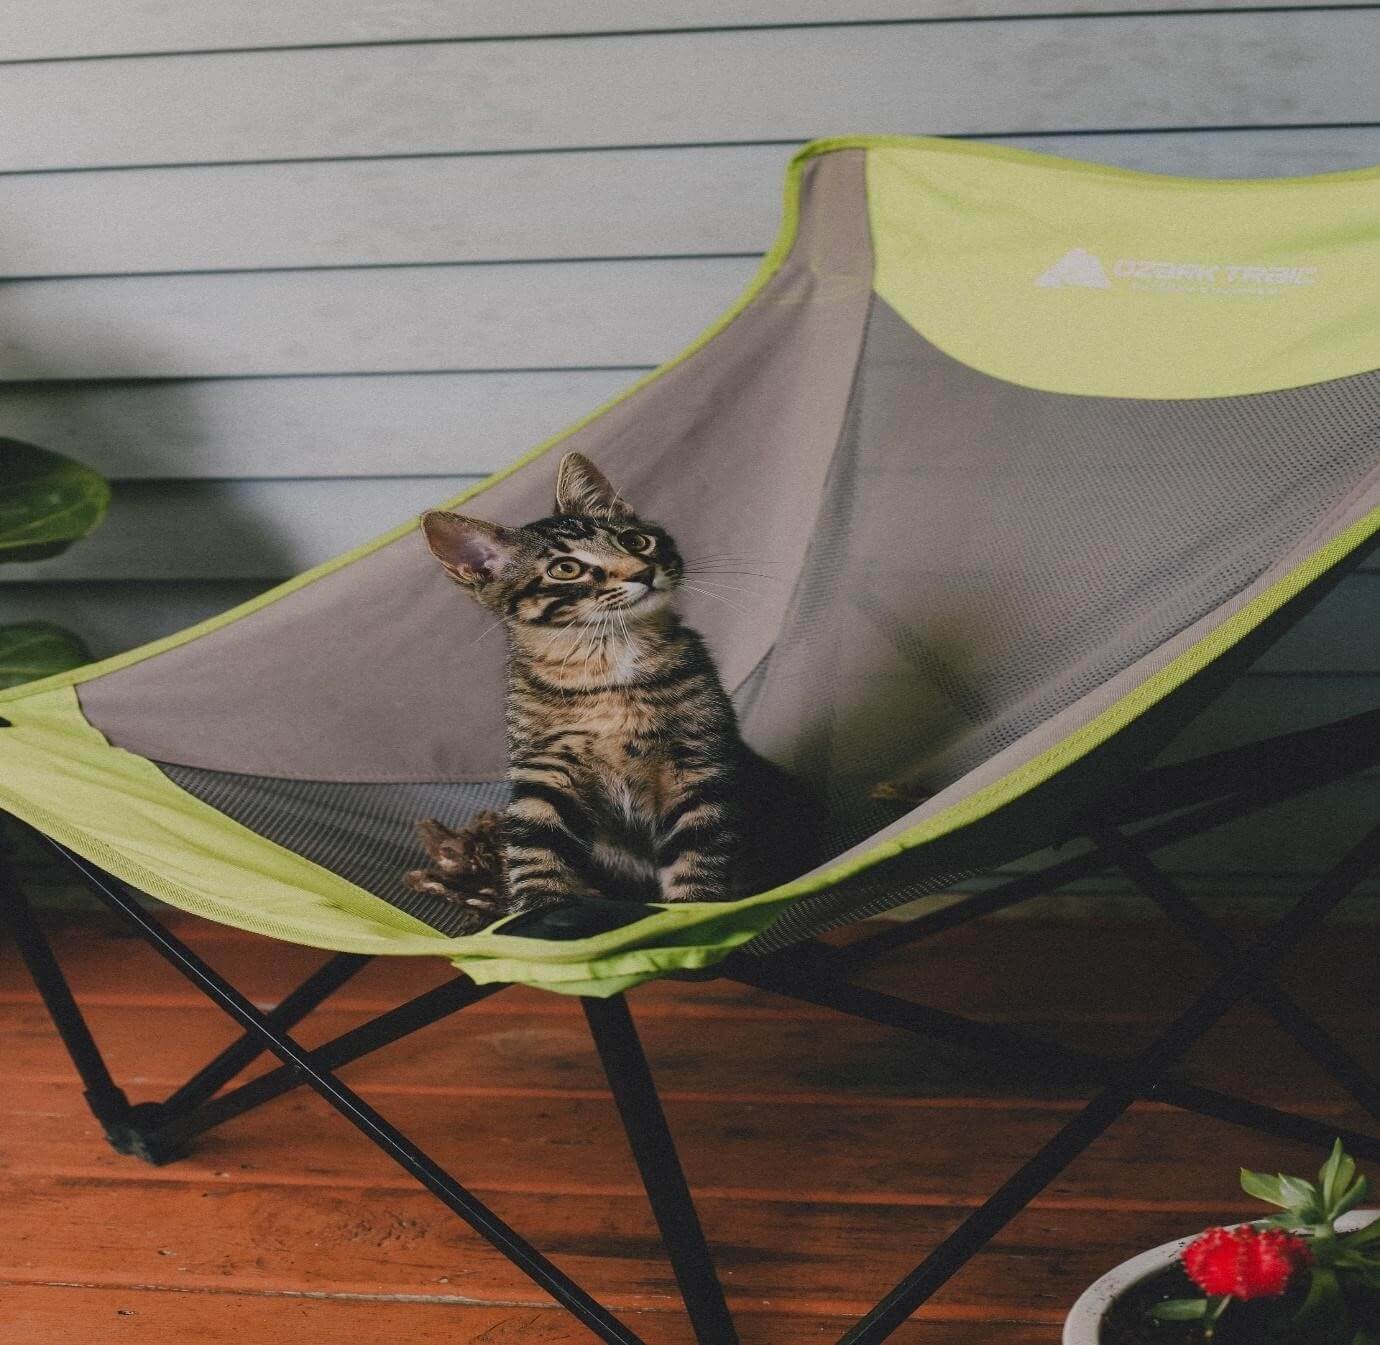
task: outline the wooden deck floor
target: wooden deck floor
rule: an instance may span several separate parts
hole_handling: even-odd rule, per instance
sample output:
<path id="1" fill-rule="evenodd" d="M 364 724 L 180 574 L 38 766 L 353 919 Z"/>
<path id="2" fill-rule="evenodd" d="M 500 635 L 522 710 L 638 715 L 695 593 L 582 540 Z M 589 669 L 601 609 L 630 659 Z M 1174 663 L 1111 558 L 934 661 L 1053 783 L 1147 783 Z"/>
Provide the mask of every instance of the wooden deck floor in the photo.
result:
<path id="1" fill-rule="evenodd" d="M 0 1340 L 6 1345 L 57 1345 L 93 1341 L 268 1345 L 403 1341 L 410 1345 L 563 1345 L 592 1339 L 316 1099 L 299 1092 L 204 1137 L 189 1158 L 159 1170 L 109 1152 L 85 1110 L 70 1068 L 12 949 L 0 951 Z M 1078 1104 L 1031 1077 L 1015 1093 L 957 1054 L 758 993 L 714 983 L 645 986 L 631 998 L 746 1345 L 832 1341 Z M 655 1345 L 690 1345 L 671 1281 L 575 1003 L 513 990 L 351 1067 L 345 1077 Z M 1153 1105 L 1138 1106 L 894 1338 L 902 1345 L 1055 1345 L 1065 1309 L 1088 1280 L 1137 1249 L 1250 1211 L 1235 1183 L 1239 1163 L 1269 1169 L 1317 1166 L 1317 1154 Z M 1158 925 L 1094 927 L 998 922 L 950 934 L 877 970 L 871 982 L 970 1015 L 1021 1024 L 1081 1046 L 1126 1050 L 1182 1004 L 1208 968 L 1182 941 Z M 164 1095 L 233 1035 L 227 1023 L 140 945 L 98 918 L 65 918 L 53 936 L 116 1073 L 136 1100 Z M 1364 1121 L 1262 1017 L 1246 1012 L 1216 1032 L 1196 1055 L 1200 1080 L 1357 1125 Z M 1299 993 L 1362 1053 L 1380 1057 L 1374 987 L 1380 931 L 1349 927 L 1299 970 Z M 173 924 L 264 1006 L 314 966 L 321 955 L 180 919 Z M 309 1042 L 337 1033 L 443 978 L 446 968 L 397 958 L 373 963 L 299 1034 Z"/>

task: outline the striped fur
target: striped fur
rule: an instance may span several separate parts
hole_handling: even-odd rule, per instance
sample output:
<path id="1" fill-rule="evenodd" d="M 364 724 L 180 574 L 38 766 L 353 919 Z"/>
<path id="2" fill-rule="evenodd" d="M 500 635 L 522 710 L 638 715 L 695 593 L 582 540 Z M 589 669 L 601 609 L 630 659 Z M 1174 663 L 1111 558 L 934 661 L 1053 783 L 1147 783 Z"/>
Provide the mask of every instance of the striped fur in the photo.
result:
<path id="1" fill-rule="evenodd" d="M 502 622 L 508 634 L 506 725 L 512 799 L 501 824 L 504 875 L 500 895 L 448 879 L 444 863 L 408 876 L 413 886 L 452 894 L 491 918 L 584 895 L 664 902 L 721 901 L 781 880 L 809 863 L 800 842 L 813 831 L 794 783 L 742 744 L 732 706 L 701 636 L 683 624 L 670 605 L 685 572 L 682 559 L 665 529 L 637 517 L 588 459 L 570 453 L 560 465 L 554 515 L 514 529 L 437 511 L 423 519 L 428 543 L 449 574 Z M 437 832 L 422 833 L 430 855 L 438 860 Z M 448 833 L 455 854 L 467 848 L 465 833 Z"/>

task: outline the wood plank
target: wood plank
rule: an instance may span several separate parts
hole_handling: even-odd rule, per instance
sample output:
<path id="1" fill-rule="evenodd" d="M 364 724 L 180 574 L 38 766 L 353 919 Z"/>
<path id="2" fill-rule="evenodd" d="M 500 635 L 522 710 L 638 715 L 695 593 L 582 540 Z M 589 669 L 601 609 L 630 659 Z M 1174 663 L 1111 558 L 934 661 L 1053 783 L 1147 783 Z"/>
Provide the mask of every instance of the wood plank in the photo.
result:
<path id="1" fill-rule="evenodd" d="M 559 33 L 578 34 L 726 25 L 737 27 L 838 22 L 842 15 L 836 0 L 759 0 L 749 11 L 729 0 L 699 0 L 692 13 L 669 0 L 604 0 L 596 10 L 581 10 L 576 18 L 563 0 L 528 0 L 518 8 L 502 0 L 468 0 L 462 8 L 443 0 L 414 0 L 404 7 L 384 4 L 341 6 L 334 0 L 239 0 L 232 11 L 210 0 L 187 0 L 169 9 L 157 0 L 116 0 L 93 6 L 88 0 L 8 0 L 1 60 L 32 60 L 307 44 L 478 39 Z M 1096 12 L 1106 7 L 1091 0 L 854 0 L 846 12 L 851 21 L 961 19 Z M 1125 0 L 1116 7 L 1125 10 L 1189 10 L 1208 7 L 1200 0 Z M 1216 0 L 1216 9 L 1259 8 L 1258 0 Z M 1276 0 L 1265 7 L 1292 8 Z M 1344 0 L 1320 0 L 1324 7 Z"/>
<path id="2" fill-rule="evenodd" d="M 0 212 L 9 224 L 0 275 L 23 276 L 719 253 L 764 251 L 776 230 L 780 183 L 792 146 L 760 145 L 229 166 L 0 176 Z M 1181 175 L 1274 177 L 1364 166 L 1380 160 L 1380 127 L 1019 138 L 1011 143 L 1066 157 Z"/>
<path id="3" fill-rule="evenodd" d="M 249 600 L 266 587 L 265 581 L 243 581 L 160 581 L 124 583 L 19 583 L 0 586 L 0 623 L 40 620 L 52 621 L 79 633 L 97 659 L 159 639 Z"/>
<path id="4" fill-rule="evenodd" d="M 634 381 L 645 368 L 314 378 L 0 385 L 0 421 L 8 435 L 73 454 L 110 477 L 123 479 L 376 476 L 384 470 L 402 475 L 486 474 L 504 466 L 532 447 L 606 402 Z"/>
<path id="5" fill-rule="evenodd" d="M 15 336 L 0 349 L 0 380 L 132 378 L 609 366 L 656 364 L 682 348 L 731 303 L 757 270 L 754 259 L 686 259 L 568 263 L 9 282 L 0 287 L 0 319 Z"/>
<path id="6" fill-rule="evenodd" d="M 738 1016 L 727 1008 L 712 1019 L 717 1051 L 712 1063 L 685 1045 L 685 1018 L 653 1013 L 641 1020 L 641 1036 L 665 1100 L 787 1101 L 794 1104 L 927 1109 L 933 1102 L 1022 1096 L 1076 1108 L 1080 1092 L 1031 1070 L 1023 1075 L 921 1039 L 848 1018 Z M 590 1037 L 579 1020 L 512 1004 L 504 1014 L 476 1015 L 428 1028 L 348 1068 L 347 1079 L 379 1099 L 396 1096 L 430 1097 L 443 1109 L 456 1097 L 518 1107 L 548 1096 L 601 1098 L 607 1089 Z M 232 1026 L 213 1006 L 94 1004 L 86 1015 L 114 1074 L 144 1097 L 168 1096 L 234 1037 Z M 1220 1026 L 1191 1060 L 1195 1081 L 1281 1106 L 1302 1107 L 1343 1098 L 1319 1083 L 1317 1068 L 1254 1009 L 1254 1016 Z M 1067 1046 L 1116 1057 L 1146 1042 L 1167 1023 L 1127 1000 L 1114 1005 L 1085 1007 L 1086 1022 L 1019 1020 L 1022 1029 Z M 59 1053 L 46 1013 L 38 1004 L 13 1004 L 0 1015 L 0 1046 L 9 1079 L 46 1083 L 69 1081 L 72 1068 Z M 354 1028 L 371 1016 L 361 1011 L 328 1007 L 317 1011 L 298 1035 L 313 1044 Z M 1368 1067 L 1380 1071 L 1380 1042 L 1353 1022 L 1332 1025 Z M 1195 975 L 1178 982 L 1180 1007 L 1186 1007 L 1191 985 L 1207 984 Z"/>
<path id="7" fill-rule="evenodd" d="M 696 1195 L 727 1202 L 773 1202 L 776 1222 L 809 1212 L 885 1206 L 923 1211 L 974 1208 L 1072 1118 L 1069 1109 L 1022 1098 L 977 1105 L 971 1100 L 903 1108 L 670 1097 L 664 1105 Z M 492 1098 L 399 1093 L 363 1085 L 359 1091 L 389 1120 L 476 1191 L 567 1200 L 636 1199 L 643 1194 L 610 1100 L 553 1096 Z M 1152 1104 L 1142 1104 L 1113 1127 L 1077 1166 L 1055 1180 L 1033 1205 L 1040 1211 L 1202 1212 L 1241 1216 L 1249 1206 L 1237 1183 L 1238 1164 L 1260 1170 L 1315 1171 L 1321 1155 L 1311 1149 Z M 236 1182 L 252 1186 L 410 1192 L 416 1184 L 310 1094 L 298 1093 L 201 1137 L 177 1168 L 179 1183 Z M 160 1172 L 116 1154 L 101 1139 L 76 1085 L 18 1082 L 10 1091 L 12 1118 L 3 1120 L 5 1174 L 21 1186 L 44 1177 L 75 1186 L 114 1179 L 134 1187 L 160 1185 Z M 1365 1127 L 1366 1116 L 1354 1106 L 1315 1102 L 1308 1114 L 1341 1127 Z M 1179 1161 L 1184 1150 L 1199 1142 L 1230 1155 L 1213 1174 Z M 0 1248 L 0 1280 L 10 1274 Z"/>
<path id="8" fill-rule="evenodd" d="M 1196 718 L 1158 759 L 1163 762 L 1176 761 L 1300 729 L 1314 727 L 1373 709 L 1380 703 L 1380 679 L 1370 675 L 1321 677 L 1283 673 L 1264 677 L 1244 676 Z M 1326 665 L 1327 655 L 1316 649 L 1314 667 Z M 1373 590 L 1378 585 L 1369 575 L 1357 584 Z M 1371 596 L 1364 609 L 1372 613 L 1375 599 Z"/>
<path id="9" fill-rule="evenodd" d="M 554 1307 L 483 1307 L 422 1296 L 404 1301 L 365 1297 L 304 1299 L 300 1294 L 194 1293 L 137 1287 L 106 1288 L 88 1285 L 7 1284 L 0 1293 L 0 1323 L 27 1345 L 49 1345 L 76 1340 L 107 1340 L 154 1345 L 176 1340 L 208 1345 L 338 1345 L 342 1338 L 367 1341 L 406 1340 L 411 1345 L 589 1345 L 590 1333 Z M 759 1314 L 743 1324 L 743 1345 L 832 1345 L 852 1322 L 846 1318 L 799 1318 L 784 1312 Z M 897 1345 L 991 1345 L 991 1322 L 911 1322 L 904 1324 L 891 1339 Z M 693 1335 L 684 1317 L 670 1310 L 623 1314 L 628 1324 L 650 1345 L 693 1345 Z M 1012 1322 L 1000 1322 L 1002 1345 L 1053 1345 L 1057 1332 L 1053 1325 Z"/>
<path id="10" fill-rule="evenodd" d="M 0 584 L 37 580 L 269 579 L 297 572 L 359 544 L 449 498 L 475 482 L 475 477 L 443 476 L 319 481 L 154 483 L 147 489 L 136 483 L 119 486 L 106 521 L 79 545 L 53 560 L 0 571 Z"/>
<path id="11" fill-rule="evenodd" d="M 1137 170 L 1187 176 L 1267 178 L 1370 167 L 1380 161 L 1380 127 L 1299 128 L 1273 130 L 1250 128 L 1238 130 L 1143 133 L 1083 133 L 1075 135 L 1017 135 L 1003 138 L 1002 142 L 1020 148 Z"/>
<path id="12" fill-rule="evenodd" d="M 1158 851 L 1154 859 L 1182 885 L 1223 916 L 1275 918 L 1291 907 L 1311 881 L 1324 875 L 1356 844 L 1380 812 L 1380 771 L 1371 770 L 1324 786 Z M 1258 699 L 1232 698 L 1238 711 L 1252 704 L 1261 712 L 1256 720 L 1236 719 L 1231 732 L 1197 734 L 1191 727 L 1175 745 L 1174 757 L 1189 757 L 1369 709 L 1377 704 L 1373 679 L 1310 677 L 1291 685 L 1283 679 L 1260 679 Z M 1092 882 L 1078 884 L 1065 896 L 1043 899 L 1029 910 L 1050 919 L 1092 917 L 1133 919 L 1150 911 L 1141 898 L 1105 901 L 1107 895 L 1135 893 L 1128 882 L 1113 870 Z M 1375 919 L 1380 880 L 1374 875 L 1360 885 L 1342 909 L 1342 918 L 1352 922 Z M 1003 876 L 1039 870 L 1071 853 L 1036 852 L 1003 868 Z M 1210 727 L 1224 731 L 1230 722 L 1219 716 Z M 1338 714 L 1319 713 L 1330 705 Z M 1255 686 L 1254 678 L 1240 684 Z"/>
<path id="13" fill-rule="evenodd" d="M 652 365 L 615 369 L 558 369 L 489 373 L 93 382 L 0 383 L 0 421 L 9 435 L 74 454 L 108 476 L 126 479 L 373 476 L 382 469 L 416 475 L 490 472 L 617 395 Z M 647 352 L 650 359 L 668 353 L 669 347 Z"/>
<path id="14" fill-rule="evenodd" d="M 983 921 L 902 950 L 867 973 L 866 983 L 946 1009 L 991 1021 L 1087 1022 L 1160 1018 L 1176 1011 L 1212 966 L 1164 922 L 1149 921 L 1121 924 Z M 84 1005 L 202 1007 L 206 1001 L 160 957 L 107 914 L 94 912 L 51 917 L 51 938 L 65 972 Z M 299 945 L 268 939 L 164 909 L 160 918 L 261 1007 L 269 1007 L 324 960 L 325 954 Z M 630 1000 L 639 1022 L 663 1015 L 688 1023 L 722 1017 L 778 1022 L 797 1018 L 838 1025 L 839 1015 L 725 981 L 690 983 L 657 981 L 638 987 Z M 1380 959 L 1380 926 L 1346 926 L 1350 957 L 1338 960 L 1325 939 L 1298 948 L 1285 979 L 1318 1014 L 1351 1016 L 1371 1005 L 1375 962 Z M 451 978 L 454 971 L 437 958 L 377 958 L 330 1000 L 338 1010 L 377 1013 Z M 537 1013 L 556 1019 L 580 1019 L 579 1005 L 567 998 L 519 986 L 467 1008 L 459 1023 Z M 32 985 L 17 958 L 0 958 L 0 1005 L 38 1003 Z M 1116 983 L 1109 992 L 1099 978 L 1114 967 Z M 1246 938 L 1259 926 L 1247 925 L 1237 933 Z"/>
<path id="15" fill-rule="evenodd" d="M 543 1304 L 543 1295 L 424 1191 L 385 1182 L 343 1186 L 328 1182 L 282 1186 L 242 1181 L 239 1170 L 168 1178 L 16 1175 L 0 1178 L 11 1236 L 0 1246 L 0 1278 L 17 1283 L 72 1282 L 107 1287 L 164 1284 L 179 1290 L 384 1296 L 423 1294 L 427 1299 L 508 1306 Z M 733 1308 L 751 1317 L 788 1308 L 796 1317 L 860 1314 L 961 1219 L 963 1208 L 889 1206 L 886 1202 L 834 1205 L 722 1199 L 701 1193 L 697 1202 Z M 950 1282 L 925 1308 L 922 1321 L 1059 1321 L 1083 1286 L 1133 1251 L 1259 1209 L 1238 1194 L 1226 1210 L 1209 1202 L 1174 1211 L 1037 1210 L 1002 1234 L 971 1273 Z M 641 1192 L 634 1196 L 507 1193 L 492 1200 L 498 1212 L 613 1309 L 669 1310 L 678 1299 Z M 1316 1164 L 1316 1155 L 1279 1150 L 1285 1162 Z M 558 1167 L 557 1153 L 548 1153 L 538 1179 Z"/>
<path id="16" fill-rule="evenodd" d="M 815 28 L 418 46 L 383 46 L 11 66 L 0 92 L 0 123 L 7 126 L 0 167 L 10 170 L 359 155 L 805 138 L 825 127 L 923 128 L 934 133 L 1380 121 L 1380 94 L 1364 56 L 1380 38 L 1380 15 L 1339 10 L 1043 21 Z M 715 69 L 715 97 L 704 97 L 705 69 Z M 971 97 L 979 77 L 984 97 Z"/>
<path id="17" fill-rule="evenodd" d="M 14 1338 L 42 1345 L 79 1338 L 299 1341 L 352 1337 L 563 1345 L 582 1339 L 536 1290 L 312 1097 L 290 1099 L 207 1137 L 180 1163 L 156 1170 L 111 1153 L 72 1085 L 19 1079 L 0 1103 L 0 1322 Z M 1037 1101 L 896 1106 L 878 1072 L 872 1105 L 850 1105 L 851 1082 L 830 1070 L 826 1098 L 745 1104 L 722 1092 L 693 1101 L 673 1093 L 668 1107 L 747 1345 L 829 1340 L 983 1198 L 1026 1149 L 1068 1114 Z M 364 1081 L 369 1092 L 540 1247 L 632 1322 L 650 1345 L 689 1345 L 667 1266 L 608 1102 L 569 1095 L 591 1061 L 569 1041 L 525 1036 L 577 1023 L 578 1005 L 529 992 L 506 992 L 473 1011 L 482 1032 L 394 1059 L 395 1082 Z M 1257 1211 L 1236 1188 L 1236 1163 L 1308 1171 L 1319 1155 L 1157 1107 L 1126 1117 L 896 1337 L 904 1345 L 1052 1345 L 1067 1305 L 1102 1270 L 1150 1244 Z M 1173 961 L 1138 928 L 993 927 L 955 932 L 882 968 L 881 982 L 907 980 L 962 1007 L 1005 1004 L 1012 989 L 1043 997 L 1055 1015 L 1100 1015 L 1107 1030 L 1121 996 L 1138 985 L 1165 1001 L 1166 967 L 1192 976 L 1195 960 Z M 659 1068 L 676 1077 L 750 1066 L 751 1032 L 784 1032 L 803 1056 L 824 1039 L 817 1011 L 791 1008 L 768 1023 L 770 997 L 729 987 L 662 983 L 637 992 Z M 127 977 L 131 994 L 153 1004 L 171 975 L 143 945 L 111 937 L 109 921 L 59 920 L 53 936 L 83 995 L 108 996 Z M 41 1075 L 63 1064 L 55 1036 L 32 1023 L 33 1001 L 6 992 L 21 976 L 13 958 L 0 958 L 0 1003 L 8 1003 L 5 1046 Z M 215 961 L 259 983 L 319 954 L 206 926 Z M 1344 993 L 1372 1024 L 1369 929 L 1330 979 L 1303 962 L 1297 970 L 1325 997 Z M 342 994 L 388 1001 L 443 969 L 407 959 L 380 959 Z M 556 1089 L 462 1097 L 454 1080 L 503 1079 L 524 1080 L 550 1070 Z M 145 1041 L 167 1037 L 168 1010 L 146 1019 Z M 179 1012 L 178 1026 L 196 1036 L 205 1015 Z M 882 1066 L 860 1039 L 862 1069 Z M 1267 1041 L 1257 1064 L 1280 1059 Z M 199 923 L 174 916 L 179 932 Z M 1242 1039 L 1221 1049 L 1250 1052 Z"/>
<path id="18" fill-rule="evenodd" d="M 32 1343 L 75 1340 L 154 1341 L 195 1341 L 200 1345 L 238 1345 L 247 1340 L 259 1345 L 319 1345 L 345 1338 L 381 1339 L 400 1338 L 421 1345 L 444 1340 L 449 1345 L 528 1341 L 536 1345 L 586 1345 L 589 1335 L 576 1326 L 564 1326 L 554 1313 L 532 1308 L 485 1308 L 459 1304 L 347 1299 L 304 1300 L 295 1296 L 206 1292 L 189 1294 L 149 1288 L 7 1284 L 0 1293 L 0 1322 L 14 1339 Z M 646 1319 L 660 1327 L 660 1315 L 638 1314 L 636 1329 L 641 1333 Z M 663 1334 L 667 1341 L 689 1337 Z"/>
<path id="19" fill-rule="evenodd" d="M 788 146 L 730 146 L 702 149 L 636 150 L 182 168 L 0 176 L 0 199 L 9 238 L 0 275 L 13 276 L 689 254 L 765 251 L 775 232 Z"/>
<path id="20" fill-rule="evenodd" d="M 1380 672 L 1380 638 L 1375 634 L 1380 627 L 1380 582 L 1374 569 L 1344 578 L 1308 616 L 1290 631 L 1253 666 L 1256 672 L 1284 673 L 1325 669 L 1352 672 Z M 1373 564 L 1380 561 L 1380 553 L 1371 559 Z"/>

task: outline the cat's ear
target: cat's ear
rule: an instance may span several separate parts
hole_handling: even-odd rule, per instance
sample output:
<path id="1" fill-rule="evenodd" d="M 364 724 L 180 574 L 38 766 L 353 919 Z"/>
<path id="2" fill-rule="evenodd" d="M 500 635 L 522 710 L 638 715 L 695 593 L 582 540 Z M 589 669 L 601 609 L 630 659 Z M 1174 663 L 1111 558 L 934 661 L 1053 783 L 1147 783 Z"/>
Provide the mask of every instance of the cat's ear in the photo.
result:
<path id="1" fill-rule="evenodd" d="M 454 580 L 471 588 L 477 588 L 495 578 L 516 554 L 516 540 L 509 530 L 487 522 L 440 510 L 432 510 L 422 516 L 422 527 L 428 547 Z"/>
<path id="2" fill-rule="evenodd" d="M 581 454 L 572 451 L 563 457 L 558 471 L 555 500 L 555 513 L 562 515 L 579 515 L 605 519 L 630 518 L 633 512 L 607 479 L 592 462 Z"/>

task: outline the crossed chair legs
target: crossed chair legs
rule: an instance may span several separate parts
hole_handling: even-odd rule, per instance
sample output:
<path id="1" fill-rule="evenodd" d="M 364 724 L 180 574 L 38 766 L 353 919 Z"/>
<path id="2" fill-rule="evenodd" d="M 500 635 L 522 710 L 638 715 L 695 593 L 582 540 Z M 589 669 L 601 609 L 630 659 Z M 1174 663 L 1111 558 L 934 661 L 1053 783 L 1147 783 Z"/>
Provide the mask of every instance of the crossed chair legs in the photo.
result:
<path id="1" fill-rule="evenodd" d="M 722 965 L 723 973 L 746 984 L 996 1056 L 1041 1061 L 1053 1075 L 1095 1088 L 1091 1101 L 841 1338 L 839 1345 L 879 1345 L 1133 1104 L 1146 1096 L 1283 1137 L 1327 1146 L 1339 1132 L 1334 1127 L 1173 1078 L 1172 1071 L 1189 1049 L 1241 999 L 1254 996 L 1376 1120 L 1380 1088 L 1361 1065 L 1271 981 L 1272 968 L 1380 863 L 1380 826 L 1375 827 L 1253 948 L 1242 952 L 1148 860 L 1148 845 L 1168 843 L 1151 828 L 1132 838 L 1108 824 L 1094 832 L 1095 853 L 1071 862 L 1097 870 L 1113 862 L 1222 963 L 1222 974 L 1150 1045 L 1127 1059 L 1107 1059 L 897 998 L 851 983 L 864 953 L 815 943 L 760 959 L 737 954 Z M 335 1075 L 341 1066 L 500 990 L 456 978 L 311 1051 L 296 1043 L 289 1030 L 357 971 L 366 959 L 346 954 L 331 959 L 268 1014 L 260 1011 L 150 915 L 117 881 L 64 850 L 93 891 L 244 1030 L 244 1035 L 162 1103 L 130 1105 L 109 1073 L 52 953 L 12 879 L 6 887 L 6 918 L 84 1084 L 87 1101 L 115 1147 L 155 1162 L 170 1161 L 194 1135 L 302 1084 L 311 1088 L 606 1343 L 638 1345 L 640 1337 L 556 1267 Z M 626 1002 L 621 998 L 583 1001 L 588 1022 L 700 1345 L 736 1345 L 737 1338 Z M 265 1050 L 279 1058 L 280 1067 L 226 1092 L 224 1086 Z M 1380 1138 L 1342 1130 L 1341 1138 L 1357 1156 L 1380 1162 Z M 1071 860 L 1046 870 L 1046 884 L 1015 880 L 1019 900 L 1058 884 Z M 946 921 L 916 922 L 925 933 L 958 923 L 952 913 Z M 875 952 L 901 941 L 894 934 L 864 952 Z M 968 903 L 991 910 L 991 896 Z"/>
<path id="2" fill-rule="evenodd" d="M 44 936 L 11 875 L 4 884 L 5 918 L 81 1077 L 90 1107 L 116 1149 L 159 1163 L 172 1161 L 191 1136 L 302 1084 L 308 1086 L 603 1341 L 613 1345 L 644 1345 L 640 1337 L 516 1232 L 333 1072 L 344 1064 L 504 988 L 479 987 L 460 976 L 316 1050 L 304 1049 L 287 1031 L 368 960 L 343 954 L 330 960 L 271 1013 L 263 1013 L 153 917 L 115 880 L 64 850 L 96 895 L 245 1031 L 243 1036 L 162 1103 L 131 1105 L 114 1082 Z M 625 1002 L 585 1000 L 585 1012 L 699 1341 L 735 1345 L 737 1339 L 642 1049 Z M 216 1098 L 213 1093 L 265 1050 L 280 1059 L 281 1067 Z"/>
<path id="3" fill-rule="evenodd" d="M 1237 952 L 1213 927 L 1210 940 L 1199 921 L 1207 921 L 1142 854 L 1118 833 L 1099 833 L 1099 845 L 1152 893 L 1165 897 L 1172 912 L 1182 903 L 1197 914 L 1184 922 L 1222 957 L 1225 969 L 1155 1041 L 1125 1060 L 1111 1060 L 1054 1046 L 1027 1035 L 978 1023 L 851 984 L 857 961 L 816 946 L 812 961 L 795 955 L 747 969 L 735 961 L 729 974 L 747 983 L 883 1024 L 1009 1058 L 1045 1062 L 1058 1077 L 1078 1078 L 1101 1085 L 1087 1105 L 841 1338 L 837 1345 L 879 1345 L 1053 1181 L 1138 1099 L 1151 1098 L 1286 1138 L 1327 1146 L 1339 1136 L 1356 1155 L 1380 1162 L 1380 1137 L 1344 1130 L 1170 1078 L 1183 1056 L 1244 997 L 1260 998 L 1280 1023 L 1376 1119 L 1377 1084 L 1354 1059 L 1270 980 L 1275 964 L 1323 923 L 1329 913 L 1380 863 L 1380 828 L 1378 824 L 1251 951 Z"/>

